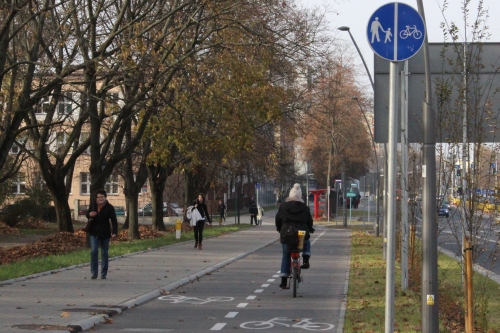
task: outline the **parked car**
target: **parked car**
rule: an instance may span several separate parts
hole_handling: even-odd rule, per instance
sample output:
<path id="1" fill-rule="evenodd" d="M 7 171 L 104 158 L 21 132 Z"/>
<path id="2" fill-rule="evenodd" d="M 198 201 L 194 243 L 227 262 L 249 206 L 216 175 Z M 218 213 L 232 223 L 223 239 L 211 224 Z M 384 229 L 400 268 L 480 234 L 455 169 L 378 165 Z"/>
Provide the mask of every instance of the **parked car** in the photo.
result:
<path id="1" fill-rule="evenodd" d="M 152 202 L 148 203 L 141 208 L 138 209 L 138 213 L 141 214 L 142 214 L 143 210 L 151 210 L 152 208 L 152 203 L 150 203 Z M 165 208 L 166 204 L 166 203 L 164 202 L 163 204 Z"/>
<path id="2" fill-rule="evenodd" d="M 144 207 L 140 208 L 138 212 L 139 216 L 152 216 L 152 205 L 150 202 L 148 205 L 147 203 Z M 178 216 L 178 214 L 173 209 L 166 206 L 166 203 L 164 203 L 163 210 L 163 216 Z"/>
<path id="3" fill-rule="evenodd" d="M 441 207 L 439 207 L 438 214 L 438 216 L 444 216 L 448 218 L 449 216 L 449 210 L 446 205 L 441 205 Z"/>
<path id="4" fill-rule="evenodd" d="M 79 206 L 78 215 L 86 215 L 88 211 L 89 207 L 88 205 L 81 205 Z"/>
<path id="5" fill-rule="evenodd" d="M 449 201 L 447 200 L 443 200 L 442 202 L 442 206 L 446 206 L 449 211 L 451 209 L 451 205 Z"/>
<path id="6" fill-rule="evenodd" d="M 124 206 L 114 206 L 115 210 L 116 216 L 125 216 L 126 214 L 125 215 L 125 210 Z"/>
<path id="7" fill-rule="evenodd" d="M 170 205 L 171 206 L 178 216 L 182 216 L 183 215 L 184 209 L 181 207 L 176 203 L 169 203 Z"/>

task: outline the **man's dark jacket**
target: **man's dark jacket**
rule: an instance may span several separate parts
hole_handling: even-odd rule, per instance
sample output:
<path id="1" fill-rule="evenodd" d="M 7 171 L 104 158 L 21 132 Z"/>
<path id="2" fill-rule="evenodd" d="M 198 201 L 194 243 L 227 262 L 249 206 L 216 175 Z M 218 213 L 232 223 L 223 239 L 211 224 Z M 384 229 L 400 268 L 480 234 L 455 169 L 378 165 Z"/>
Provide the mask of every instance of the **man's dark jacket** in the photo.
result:
<path id="1" fill-rule="evenodd" d="M 118 230 L 116 214 L 114 208 L 107 200 L 102 208 L 93 219 L 92 225 L 90 231 L 90 235 L 94 236 L 98 238 L 103 239 L 110 238 L 112 234 L 117 234 Z M 90 218 L 89 214 L 91 210 L 86 213 L 87 218 Z M 112 226 L 113 232 L 111 232 L 110 220 Z M 92 207 L 97 207 L 97 203 L 95 203 Z M 96 208 L 95 208 L 91 211 L 96 211 Z"/>
<path id="2" fill-rule="evenodd" d="M 288 228 L 291 223 L 299 230 L 306 230 L 306 235 L 305 239 L 310 239 L 310 233 L 314 232 L 313 225 L 313 220 L 311 215 L 310 210 L 305 203 L 298 201 L 288 201 L 280 205 L 278 212 L 275 218 L 275 224 L 278 232 L 280 232 L 281 239 L 283 239 L 283 234 Z"/>

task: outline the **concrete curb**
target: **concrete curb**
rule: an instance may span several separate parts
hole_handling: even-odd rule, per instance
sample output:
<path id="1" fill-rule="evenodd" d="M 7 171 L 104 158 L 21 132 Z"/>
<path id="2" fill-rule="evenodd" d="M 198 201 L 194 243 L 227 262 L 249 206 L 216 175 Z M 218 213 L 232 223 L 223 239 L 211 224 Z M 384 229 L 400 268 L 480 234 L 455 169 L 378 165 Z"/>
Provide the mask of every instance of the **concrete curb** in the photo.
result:
<path id="1" fill-rule="evenodd" d="M 170 291 L 195 280 L 203 276 L 229 264 L 247 256 L 278 241 L 277 238 L 267 243 L 258 246 L 246 252 L 241 253 L 216 264 L 168 284 L 158 289 L 153 290 L 142 295 L 133 298 L 117 305 L 123 308 L 128 309 L 136 307 L 160 296 L 165 292 Z M 87 330 L 105 322 L 112 316 L 104 315 L 97 315 L 78 321 L 67 326 L 79 332 Z M 113 308 L 113 310 L 117 310 L 117 313 L 123 313 L 119 308 Z M 154 251 L 161 248 L 156 248 L 158 249 L 138 252 L 139 253 Z M 125 255 L 130 257 L 131 254 Z"/>

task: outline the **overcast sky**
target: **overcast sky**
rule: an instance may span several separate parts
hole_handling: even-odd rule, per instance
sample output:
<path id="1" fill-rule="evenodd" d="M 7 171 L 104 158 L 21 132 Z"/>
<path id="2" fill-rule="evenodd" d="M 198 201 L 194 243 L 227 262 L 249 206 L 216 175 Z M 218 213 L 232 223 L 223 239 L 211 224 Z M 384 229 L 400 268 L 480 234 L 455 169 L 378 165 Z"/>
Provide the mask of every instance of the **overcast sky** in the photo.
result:
<path id="1" fill-rule="evenodd" d="M 374 54 L 367 41 L 366 31 L 369 19 L 374 12 L 380 7 L 388 3 L 396 1 L 377 0 L 296 0 L 297 4 L 304 7 L 311 8 L 328 5 L 330 12 L 327 17 L 332 33 L 338 37 L 350 42 L 350 38 L 347 32 L 341 32 L 336 29 L 341 26 L 348 26 L 365 60 L 373 77 L 373 60 Z M 443 0 L 423 0 L 429 42 L 444 42 L 443 33 L 439 23 L 444 22 L 443 14 L 440 8 L 443 6 Z M 487 24 L 491 28 L 487 31 L 492 35 L 489 42 L 500 42 L 500 24 L 498 21 L 500 17 L 500 0 L 484 0 L 482 5 L 489 10 Z M 455 22 L 463 32 L 463 17 L 461 10 L 463 0 L 447 0 L 454 5 L 449 5 L 445 12 L 445 17 L 448 22 Z M 470 8 L 470 22 L 473 21 L 477 14 L 476 10 L 479 0 L 471 0 Z M 407 4 L 418 10 L 418 5 L 416 0 L 401 0 L 396 2 Z M 471 36 L 465 36 L 461 35 L 462 40 L 471 41 Z M 357 63 L 362 66 L 361 60 L 357 58 Z"/>

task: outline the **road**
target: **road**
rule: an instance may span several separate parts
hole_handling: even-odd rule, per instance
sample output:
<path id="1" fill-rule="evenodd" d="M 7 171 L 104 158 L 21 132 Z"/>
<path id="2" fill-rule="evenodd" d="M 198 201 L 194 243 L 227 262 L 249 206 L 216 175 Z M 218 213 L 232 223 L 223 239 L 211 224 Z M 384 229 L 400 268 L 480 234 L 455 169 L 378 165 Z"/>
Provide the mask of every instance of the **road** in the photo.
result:
<path id="1" fill-rule="evenodd" d="M 194 332 L 218 331 L 223 332 L 234 332 L 235 329 L 252 332 L 259 330 L 274 332 L 307 331 L 319 331 L 338 332 L 341 315 L 341 305 L 344 297 L 347 277 L 345 267 L 348 263 L 350 248 L 348 239 L 339 237 L 339 233 L 349 233 L 350 231 L 328 229 L 319 226 L 313 237 L 311 269 L 303 270 L 304 282 L 299 286 L 297 298 L 293 298 L 291 290 L 280 290 L 278 273 L 281 257 L 281 247 L 279 243 L 272 244 L 250 255 L 228 265 L 210 274 L 200 277 L 198 281 L 182 286 L 152 301 L 113 317 L 113 324 L 97 326 L 93 331 L 102 332 Z"/>

